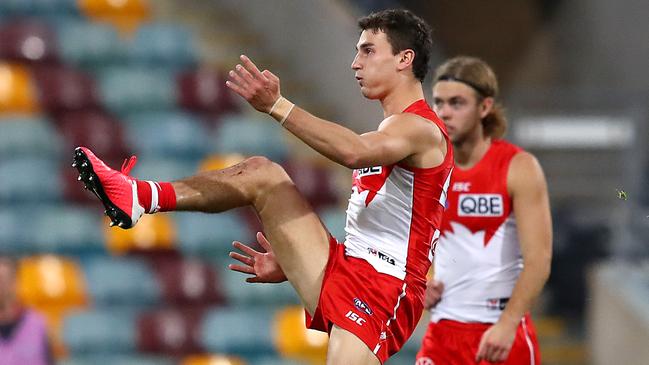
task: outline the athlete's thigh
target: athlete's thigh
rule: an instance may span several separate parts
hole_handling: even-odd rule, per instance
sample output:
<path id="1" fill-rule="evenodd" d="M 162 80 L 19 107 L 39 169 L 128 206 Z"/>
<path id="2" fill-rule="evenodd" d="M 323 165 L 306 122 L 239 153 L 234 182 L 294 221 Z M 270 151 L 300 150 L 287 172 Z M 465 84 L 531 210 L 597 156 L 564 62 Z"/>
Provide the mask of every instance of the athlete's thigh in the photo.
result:
<path id="1" fill-rule="evenodd" d="M 352 333 L 334 325 L 330 334 L 326 365 L 378 365 L 381 363 L 378 359 L 365 343 Z"/>
<path id="2" fill-rule="evenodd" d="M 289 178 L 281 183 L 274 185 L 262 201 L 257 204 L 264 231 L 272 246 L 278 261 L 284 272 L 300 297 L 309 313 L 313 314 L 317 306 L 325 269 L 329 256 L 329 234 L 319 218 L 310 205 L 297 189 Z"/>

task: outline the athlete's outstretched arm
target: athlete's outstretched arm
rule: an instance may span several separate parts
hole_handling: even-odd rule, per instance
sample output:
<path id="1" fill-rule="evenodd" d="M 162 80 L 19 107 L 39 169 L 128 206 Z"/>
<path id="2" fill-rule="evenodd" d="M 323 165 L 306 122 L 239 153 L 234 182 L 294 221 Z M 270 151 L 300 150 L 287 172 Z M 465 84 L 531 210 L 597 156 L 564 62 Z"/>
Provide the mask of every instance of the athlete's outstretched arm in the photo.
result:
<path id="1" fill-rule="evenodd" d="M 393 164 L 411 155 L 429 148 L 437 141 L 443 140 L 440 132 L 431 133 L 430 125 L 413 116 L 399 114 L 389 117 L 382 122 L 377 131 L 360 135 L 349 129 L 337 124 L 314 116 L 301 108 L 295 106 L 287 111 L 283 126 L 312 148 L 333 161 L 350 168 L 354 168 Z M 257 111 L 270 114 L 275 104 L 281 97 L 279 78 L 266 69 L 262 73 L 247 56 L 241 56 L 242 65 L 238 65 L 229 74 L 230 80 L 226 82 L 227 86 L 249 102 Z"/>
<path id="2" fill-rule="evenodd" d="M 508 188 L 513 200 L 513 207 L 524 265 L 523 269 L 517 281 L 512 294 L 498 322 L 483 334 L 477 355 L 477 360 L 484 359 L 491 361 L 504 361 L 508 356 L 519 324 L 522 318 L 531 308 L 534 301 L 541 291 L 549 277 L 552 253 L 552 233 L 549 203 L 546 181 L 542 170 L 537 160 L 530 154 L 522 151 L 511 160 L 508 177 Z"/>
<path id="3" fill-rule="evenodd" d="M 234 252 L 230 252 L 229 256 L 238 261 L 242 264 L 231 264 L 227 266 L 231 270 L 252 275 L 252 277 L 245 278 L 248 283 L 279 283 L 287 280 L 285 275 L 276 259 L 270 243 L 261 231 L 256 233 L 257 240 L 260 245 L 266 252 L 261 252 L 257 251 L 250 246 L 237 241 L 233 241 L 233 246 L 243 253 Z"/>

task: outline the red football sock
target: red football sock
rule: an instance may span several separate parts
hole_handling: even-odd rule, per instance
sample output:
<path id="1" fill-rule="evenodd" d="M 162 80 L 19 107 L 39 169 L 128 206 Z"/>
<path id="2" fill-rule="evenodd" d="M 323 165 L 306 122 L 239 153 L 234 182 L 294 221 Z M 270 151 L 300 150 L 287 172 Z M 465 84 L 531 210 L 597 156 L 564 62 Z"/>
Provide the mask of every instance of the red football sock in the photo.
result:
<path id="1" fill-rule="evenodd" d="M 174 210 L 176 207 L 176 196 L 175 191 L 171 183 L 165 182 L 157 182 L 142 180 L 137 180 L 138 200 L 141 206 L 145 209 L 146 213 L 154 213 Z"/>

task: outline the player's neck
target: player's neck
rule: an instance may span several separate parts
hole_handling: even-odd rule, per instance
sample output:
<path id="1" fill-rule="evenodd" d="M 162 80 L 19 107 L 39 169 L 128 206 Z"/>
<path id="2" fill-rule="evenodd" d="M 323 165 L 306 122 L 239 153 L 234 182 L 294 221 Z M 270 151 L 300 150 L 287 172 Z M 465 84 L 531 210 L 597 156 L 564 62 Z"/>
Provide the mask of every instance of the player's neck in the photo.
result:
<path id="1" fill-rule="evenodd" d="M 453 145 L 455 162 L 458 167 L 462 169 L 468 169 L 474 166 L 482 159 L 489 149 L 491 145 L 491 137 L 486 137 L 481 134 L 471 136 L 460 143 Z"/>
<path id="2" fill-rule="evenodd" d="M 424 94 L 422 84 L 415 80 L 414 82 L 408 81 L 400 84 L 382 98 L 380 100 L 384 113 L 384 119 L 392 115 L 400 113 L 417 100 L 424 99 Z"/>

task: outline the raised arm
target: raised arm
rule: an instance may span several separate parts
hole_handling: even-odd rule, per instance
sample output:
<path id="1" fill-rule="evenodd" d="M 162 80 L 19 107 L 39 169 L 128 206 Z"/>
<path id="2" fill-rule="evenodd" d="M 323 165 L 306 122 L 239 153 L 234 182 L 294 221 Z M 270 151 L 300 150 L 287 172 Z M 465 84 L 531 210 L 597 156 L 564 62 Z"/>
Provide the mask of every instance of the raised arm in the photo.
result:
<path id="1" fill-rule="evenodd" d="M 258 111 L 270 114 L 283 124 L 285 128 L 315 150 L 333 161 L 349 168 L 356 168 L 391 164 L 432 147 L 435 138 L 441 139 L 441 134 L 420 118 L 409 114 L 397 114 L 385 119 L 376 131 L 360 135 L 351 130 L 340 125 L 317 117 L 281 97 L 279 78 L 267 70 L 261 72 L 247 56 L 241 56 L 242 65 L 238 65 L 229 74 L 230 80 L 226 82 L 227 86 L 246 100 Z"/>
<path id="2" fill-rule="evenodd" d="M 543 288 L 549 276 L 552 253 L 552 230 L 547 185 L 543 172 L 537 160 L 530 154 L 526 152 L 518 153 L 512 160 L 508 176 L 508 188 L 513 200 L 513 208 L 516 221 L 521 251 L 523 257 L 524 267 L 513 290 L 512 294 L 498 322 L 484 334 L 477 355 L 477 360 L 484 359 L 491 361 L 504 361 L 507 357 L 511 348 L 517 328 L 523 316 L 530 310 L 533 303 Z"/>

